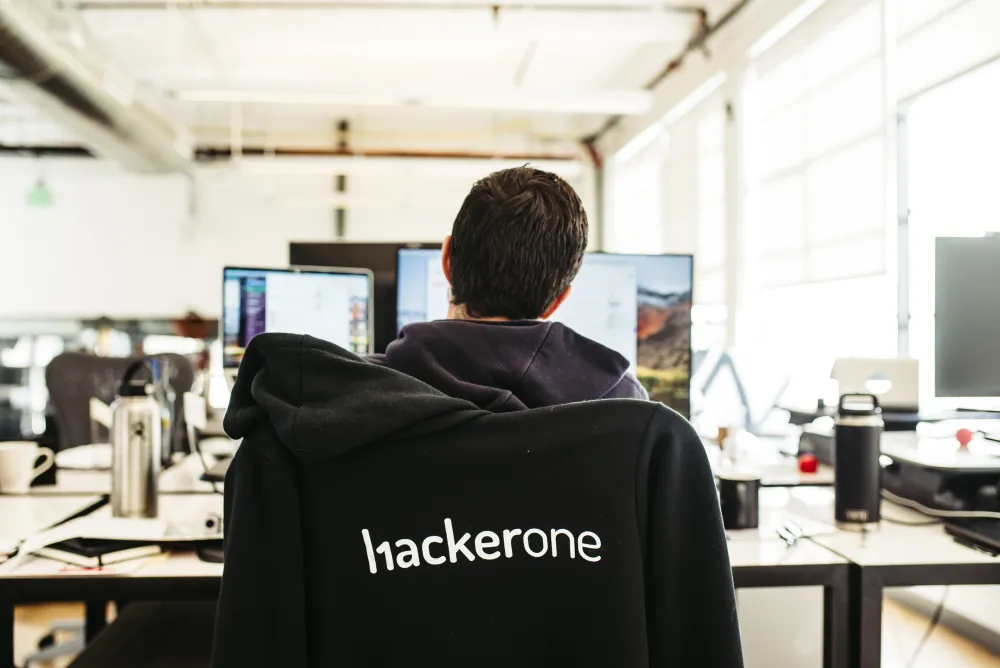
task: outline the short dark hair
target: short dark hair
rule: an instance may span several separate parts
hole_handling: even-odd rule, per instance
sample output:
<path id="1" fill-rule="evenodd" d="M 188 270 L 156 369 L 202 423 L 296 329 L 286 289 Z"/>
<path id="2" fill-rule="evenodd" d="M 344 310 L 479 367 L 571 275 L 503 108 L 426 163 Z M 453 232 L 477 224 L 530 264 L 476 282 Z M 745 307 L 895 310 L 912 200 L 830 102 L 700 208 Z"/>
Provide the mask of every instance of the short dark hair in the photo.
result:
<path id="1" fill-rule="evenodd" d="M 569 184 L 557 175 L 526 166 L 494 172 L 473 185 L 454 222 L 451 239 L 451 267 L 452 301 L 472 317 L 503 317 L 513 319 L 537 319 L 570 284 L 579 270 L 587 244 L 588 220 L 580 198 Z"/>

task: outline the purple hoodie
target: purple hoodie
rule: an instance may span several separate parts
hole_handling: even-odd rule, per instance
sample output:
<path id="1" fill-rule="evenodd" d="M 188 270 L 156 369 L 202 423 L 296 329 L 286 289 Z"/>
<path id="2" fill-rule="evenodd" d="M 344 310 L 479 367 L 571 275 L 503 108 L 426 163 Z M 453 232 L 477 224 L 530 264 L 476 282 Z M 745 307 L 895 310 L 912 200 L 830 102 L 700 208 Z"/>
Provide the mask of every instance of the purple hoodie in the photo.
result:
<path id="1" fill-rule="evenodd" d="M 457 320 L 442 320 L 409 325 L 401 330 L 399 338 L 389 345 L 385 354 L 372 356 L 369 360 L 421 380 L 449 396 L 470 401 L 483 409 L 499 413 L 607 398 L 648 399 L 647 392 L 628 371 L 628 361 L 620 354 L 575 332 L 559 322 L 527 321 L 490 322 Z"/>

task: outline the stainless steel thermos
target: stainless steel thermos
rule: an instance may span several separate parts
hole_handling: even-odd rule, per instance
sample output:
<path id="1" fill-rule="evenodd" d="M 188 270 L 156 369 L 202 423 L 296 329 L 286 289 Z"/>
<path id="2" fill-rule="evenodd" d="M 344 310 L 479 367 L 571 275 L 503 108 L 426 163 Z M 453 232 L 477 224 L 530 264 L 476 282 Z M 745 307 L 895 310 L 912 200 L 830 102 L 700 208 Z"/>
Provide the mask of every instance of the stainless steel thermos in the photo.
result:
<path id="1" fill-rule="evenodd" d="M 835 519 L 838 527 L 844 529 L 863 530 L 875 528 L 880 520 L 881 483 L 880 442 L 884 426 L 877 398 L 869 394 L 845 394 L 839 400 L 835 431 L 834 455 L 835 473 Z"/>
<path id="2" fill-rule="evenodd" d="M 158 512 L 158 479 L 161 467 L 162 431 L 162 417 L 160 404 L 153 395 L 152 371 L 146 361 L 140 359 L 127 368 L 119 386 L 116 398 L 111 407 L 113 415 L 111 432 L 112 458 L 112 486 L 111 501 L 113 515 L 117 517 L 156 517 Z M 148 380 L 139 378 L 143 371 L 150 376 Z"/>

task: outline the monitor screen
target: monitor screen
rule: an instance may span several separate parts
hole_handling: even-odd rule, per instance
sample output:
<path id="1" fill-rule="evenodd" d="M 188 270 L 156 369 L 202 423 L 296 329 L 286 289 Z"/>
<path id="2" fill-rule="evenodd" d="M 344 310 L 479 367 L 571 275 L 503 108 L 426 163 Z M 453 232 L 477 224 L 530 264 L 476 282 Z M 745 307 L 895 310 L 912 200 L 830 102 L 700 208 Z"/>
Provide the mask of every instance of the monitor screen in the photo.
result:
<path id="1" fill-rule="evenodd" d="M 689 414 L 690 370 L 691 357 L 690 316 L 693 279 L 693 258 L 689 255 L 630 255 L 588 253 L 573 284 L 573 292 L 552 317 L 579 333 L 617 351 L 629 361 L 632 370 L 654 400 L 661 401 L 685 415 Z M 412 323 L 446 318 L 450 299 L 448 283 L 443 273 L 439 250 L 401 249 L 398 256 L 397 329 Z"/>
<path id="2" fill-rule="evenodd" d="M 314 269 L 310 268 L 268 269 L 226 267 L 223 272 L 223 308 L 222 327 L 224 368 L 237 368 L 252 337 L 265 332 L 279 332 L 310 335 L 333 343 L 357 354 L 368 354 L 371 349 L 372 276 L 368 271 L 356 269 Z"/>
<path id="3" fill-rule="evenodd" d="M 440 248 L 440 244 L 418 243 L 364 243 L 342 242 L 294 242 L 289 245 L 289 264 L 293 266 L 328 267 L 355 267 L 372 270 L 374 277 L 374 304 L 373 317 L 374 351 L 381 353 L 397 336 L 397 297 L 396 290 L 397 252 L 403 248 Z"/>
<path id="4" fill-rule="evenodd" d="M 1000 234 L 986 237 L 958 238 L 940 238 L 936 239 L 935 288 L 935 393 L 937 397 L 975 398 L 1000 398 L 1000 277 Z"/>

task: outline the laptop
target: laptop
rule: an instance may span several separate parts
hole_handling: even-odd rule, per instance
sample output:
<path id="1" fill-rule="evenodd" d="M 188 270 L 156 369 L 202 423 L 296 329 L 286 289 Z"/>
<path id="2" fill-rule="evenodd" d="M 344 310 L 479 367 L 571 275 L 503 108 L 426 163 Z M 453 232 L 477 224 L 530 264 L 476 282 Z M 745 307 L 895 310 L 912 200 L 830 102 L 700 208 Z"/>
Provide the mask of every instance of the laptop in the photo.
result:
<path id="1" fill-rule="evenodd" d="M 857 393 L 872 394 L 876 396 L 883 411 L 893 413 L 917 413 L 919 405 L 919 368 L 917 359 L 901 358 L 841 358 L 834 362 L 831 377 L 838 382 L 839 394 Z"/>

